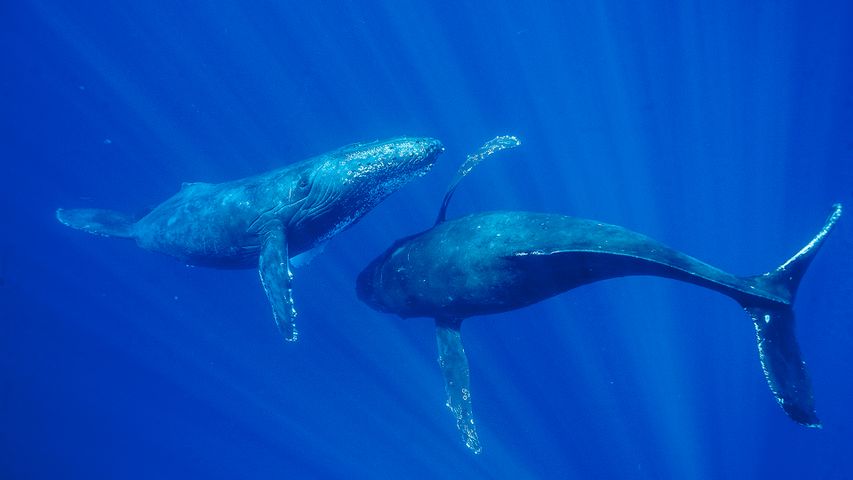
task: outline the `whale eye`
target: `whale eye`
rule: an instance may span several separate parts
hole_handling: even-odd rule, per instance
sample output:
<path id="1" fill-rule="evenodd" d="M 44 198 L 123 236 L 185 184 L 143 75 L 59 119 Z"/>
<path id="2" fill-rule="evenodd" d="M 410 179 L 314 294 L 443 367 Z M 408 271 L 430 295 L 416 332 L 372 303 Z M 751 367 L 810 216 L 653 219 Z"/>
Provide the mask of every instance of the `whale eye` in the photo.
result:
<path id="1" fill-rule="evenodd" d="M 305 189 L 308 185 L 308 181 L 307 177 L 304 176 L 299 179 L 298 186 L 301 189 Z"/>

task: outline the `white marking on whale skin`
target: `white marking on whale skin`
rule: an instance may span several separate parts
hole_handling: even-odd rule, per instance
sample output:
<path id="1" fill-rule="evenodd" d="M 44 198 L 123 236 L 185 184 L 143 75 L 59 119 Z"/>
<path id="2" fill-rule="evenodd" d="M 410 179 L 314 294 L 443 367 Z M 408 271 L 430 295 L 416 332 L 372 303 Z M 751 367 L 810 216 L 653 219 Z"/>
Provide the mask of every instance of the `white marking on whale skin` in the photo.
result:
<path id="1" fill-rule="evenodd" d="M 383 182 L 363 201 L 364 205 L 356 211 L 338 222 L 325 234 L 320 237 L 314 245 L 328 241 L 332 237 L 344 230 L 363 216 L 369 210 L 379 203 L 386 197 L 414 179 L 424 176 L 430 171 L 433 165 L 427 165 L 405 175 L 397 176 Z M 347 172 L 348 177 L 344 182 L 351 182 L 361 176 L 385 169 L 386 165 L 382 163 L 371 165 L 363 165 L 355 170 L 351 170 Z"/>
<path id="2" fill-rule="evenodd" d="M 315 243 L 315 245 L 324 243 L 345 229 L 354 222 L 360 218 L 369 207 L 364 207 L 340 221 L 335 225 L 325 234 L 320 237 Z"/>
<path id="3" fill-rule="evenodd" d="M 533 250 L 531 251 L 527 251 L 517 252 L 513 255 L 519 257 L 526 256 L 540 256 L 549 255 L 549 253 L 541 250 Z"/>

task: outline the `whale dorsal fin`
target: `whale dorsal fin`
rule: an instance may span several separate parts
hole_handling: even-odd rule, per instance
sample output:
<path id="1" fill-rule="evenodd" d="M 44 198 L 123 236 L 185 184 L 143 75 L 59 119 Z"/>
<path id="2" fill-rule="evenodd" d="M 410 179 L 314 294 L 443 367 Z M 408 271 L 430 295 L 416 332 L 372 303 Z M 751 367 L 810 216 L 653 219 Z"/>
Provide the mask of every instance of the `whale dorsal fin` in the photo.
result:
<path id="1" fill-rule="evenodd" d="M 504 136 L 499 136 L 485 143 L 476 153 L 468 155 L 466 159 L 460 167 L 456 175 L 451 182 L 445 195 L 435 223 L 436 225 L 444 221 L 446 217 L 446 211 L 450 201 L 460 181 L 466 176 L 481 162 L 488 157 L 497 152 L 503 150 L 518 147 L 521 143 L 517 137 L 510 135 Z"/>

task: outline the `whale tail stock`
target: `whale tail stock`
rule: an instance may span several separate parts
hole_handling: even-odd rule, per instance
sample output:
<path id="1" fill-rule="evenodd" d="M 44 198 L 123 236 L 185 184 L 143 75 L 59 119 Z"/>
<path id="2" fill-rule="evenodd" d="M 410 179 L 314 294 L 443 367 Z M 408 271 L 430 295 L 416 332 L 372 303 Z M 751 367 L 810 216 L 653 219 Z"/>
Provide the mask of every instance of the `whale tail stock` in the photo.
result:
<path id="1" fill-rule="evenodd" d="M 819 428 L 821 424 L 815 412 L 811 383 L 795 337 L 793 304 L 801 279 L 825 239 L 841 215 L 842 207 L 837 203 L 822 229 L 805 247 L 775 270 L 749 279 L 759 288 L 785 300 L 785 304 L 752 297 L 738 299 L 742 306 L 752 318 L 755 326 L 760 361 L 768 384 L 777 401 L 789 417 L 805 426 Z"/>
<path id="2" fill-rule="evenodd" d="M 63 209 L 61 208 L 56 211 L 56 216 L 59 222 L 69 227 L 76 229 L 85 231 L 92 234 L 110 237 L 129 238 L 133 238 L 133 227 L 137 219 L 130 215 L 114 211 L 101 209 Z"/>

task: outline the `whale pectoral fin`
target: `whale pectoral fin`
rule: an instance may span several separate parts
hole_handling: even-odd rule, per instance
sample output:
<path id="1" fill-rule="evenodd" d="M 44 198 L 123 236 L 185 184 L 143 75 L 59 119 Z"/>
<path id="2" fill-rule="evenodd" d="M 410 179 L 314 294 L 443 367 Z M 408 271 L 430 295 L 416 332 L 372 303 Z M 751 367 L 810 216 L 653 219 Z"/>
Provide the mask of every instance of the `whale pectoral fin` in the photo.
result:
<path id="1" fill-rule="evenodd" d="M 56 211 L 56 216 L 59 222 L 69 227 L 87 232 L 92 234 L 110 237 L 132 238 L 134 234 L 133 228 L 136 220 L 133 216 L 111 210 L 97 209 L 63 209 L 61 208 Z"/>
<path id="2" fill-rule="evenodd" d="M 481 162 L 488 157 L 497 152 L 503 150 L 517 147 L 521 145 L 520 141 L 517 137 L 509 135 L 495 137 L 483 145 L 477 153 L 469 155 L 459 169 L 456 175 L 448 187 L 436 220 L 435 225 L 444 222 L 446 218 L 446 211 L 450 201 L 455 191 L 462 179 L 466 176 Z"/>
<path id="3" fill-rule="evenodd" d="M 260 279 L 271 305 L 275 321 L 287 341 L 296 341 L 298 334 L 295 324 L 296 313 L 292 293 L 292 285 L 293 275 L 290 268 L 287 239 L 283 228 L 278 228 L 267 232 L 261 250 L 259 261 L 259 271 Z"/>
<path id="4" fill-rule="evenodd" d="M 460 331 L 461 319 L 436 319 L 436 334 L 438 350 L 438 359 L 445 382 L 445 386 L 447 397 L 447 406 L 453 413 L 456 419 L 457 427 L 462 435 L 465 445 L 475 453 L 480 453 L 481 449 L 473 419 L 468 361 L 462 344 Z"/>

